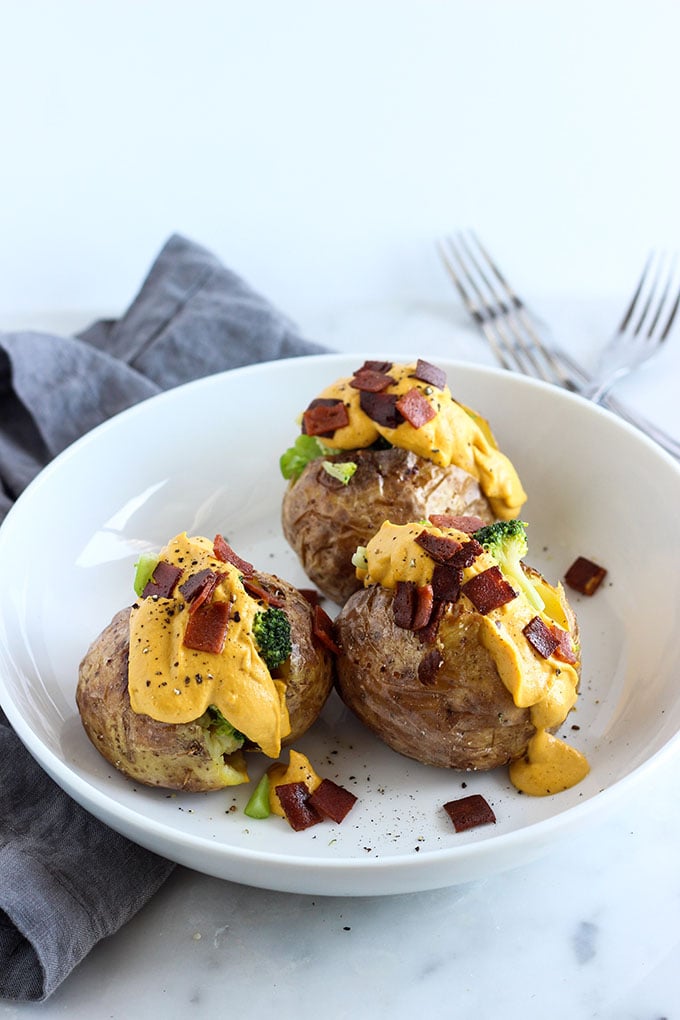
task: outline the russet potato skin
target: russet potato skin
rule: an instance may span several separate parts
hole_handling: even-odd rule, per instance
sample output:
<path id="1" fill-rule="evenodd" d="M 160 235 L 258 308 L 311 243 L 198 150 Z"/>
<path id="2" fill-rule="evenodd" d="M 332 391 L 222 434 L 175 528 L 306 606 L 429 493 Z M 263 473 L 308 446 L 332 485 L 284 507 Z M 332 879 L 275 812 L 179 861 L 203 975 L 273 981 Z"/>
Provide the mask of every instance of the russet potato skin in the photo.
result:
<path id="1" fill-rule="evenodd" d="M 427 765 L 468 770 L 488 770 L 507 764 L 523 755 L 535 730 L 528 709 L 517 708 L 501 679 L 492 658 L 478 639 L 479 614 L 461 600 L 447 607 L 433 642 L 424 642 L 417 633 L 397 627 L 392 611 L 393 591 L 375 585 L 353 594 L 335 621 L 336 636 L 342 650 L 337 662 L 337 690 L 345 703 L 365 725 L 392 749 Z M 429 654 L 444 660 L 435 672 L 421 665 Z M 572 636 L 577 637 L 572 613 Z"/>
<path id="2" fill-rule="evenodd" d="M 107 760 L 128 777 L 147 785 L 193 792 L 221 789 L 226 785 L 222 761 L 212 757 L 206 744 L 204 731 L 198 723 L 167 724 L 132 711 L 128 691 L 129 619 L 130 608 L 118 611 L 110 623 L 91 645 L 80 665 L 76 699 L 83 725 L 92 743 Z M 286 682 L 286 701 L 291 721 L 291 733 L 284 741 L 288 745 L 307 730 L 316 719 L 333 686 L 334 672 L 333 657 L 312 634 L 312 609 L 305 598 L 287 582 L 263 572 L 256 572 L 254 578 L 260 585 L 278 594 L 291 624 L 292 652 L 289 661 L 275 674 Z"/>
<path id="3" fill-rule="evenodd" d="M 387 519 L 398 525 L 426 518 L 431 514 L 476 515 L 489 524 L 494 518 L 475 478 L 456 466 L 441 467 L 409 451 L 391 448 L 382 450 L 352 450 L 326 458 L 330 461 L 357 463 L 357 469 L 347 486 L 331 477 L 322 465 L 322 458 L 310 462 L 285 493 L 282 508 L 282 526 L 285 537 L 297 555 L 308 577 L 325 596 L 341 606 L 360 587 L 351 560 L 358 546 L 365 545 Z"/>

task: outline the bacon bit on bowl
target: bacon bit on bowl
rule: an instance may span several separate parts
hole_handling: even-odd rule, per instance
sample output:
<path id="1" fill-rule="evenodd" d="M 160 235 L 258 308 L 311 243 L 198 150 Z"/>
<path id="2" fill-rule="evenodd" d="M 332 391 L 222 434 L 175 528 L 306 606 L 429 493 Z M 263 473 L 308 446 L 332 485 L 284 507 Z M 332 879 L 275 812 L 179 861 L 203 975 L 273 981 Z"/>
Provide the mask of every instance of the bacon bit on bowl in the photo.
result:
<path id="1" fill-rule="evenodd" d="M 414 429 L 420 428 L 435 417 L 437 412 L 418 388 L 414 387 L 399 398 L 395 405 L 398 410 Z"/>
<path id="2" fill-rule="evenodd" d="M 160 559 L 155 568 L 151 577 L 145 586 L 142 595 L 143 598 L 154 597 L 169 598 L 172 594 L 179 578 L 182 573 L 182 569 Z"/>
<path id="3" fill-rule="evenodd" d="M 328 779 L 322 779 L 321 783 L 308 798 L 308 804 L 322 816 L 336 823 L 341 823 L 357 801 L 357 797 L 349 791 Z"/>
<path id="4" fill-rule="evenodd" d="M 444 804 L 444 808 L 453 824 L 456 832 L 461 832 L 469 829 L 496 822 L 496 817 L 491 807 L 482 795 L 473 794 Z"/>
<path id="5" fill-rule="evenodd" d="M 276 786 L 275 791 L 278 797 L 287 820 L 295 831 L 301 831 L 321 822 L 323 818 L 319 813 L 310 803 L 310 794 L 305 782 L 299 781 Z"/>
<path id="6" fill-rule="evenodd" d="M 551 629 L 543 621 L 539 616 L 534 616 L 523 628 L 522 630 L 527 640 L 534 650 L 542 657 L 547 659 L 552 655 L 559 646 L 559 641 Z"/>
<path id="7" fill-rule="evenodd" d="M 603 581 L 607 571 L 589 559 L 580 556 L 571 564 L 564 577 L 565 581 L 570 587 L 584 595 L 592 596 Z"/>
<path id="8" fill-rule="evenodd" d="M 415 372 L 413 373 L 414 377 L 424 382 L 431 384 L 439 389 L 443 389 L 446 385 L 447 379 L 445 371 L 438 367 L 422 359 L 418 359 Z"/>
<path id="9" fill-rule="evenodd" d="M 517 593 L 505 579 L 497 566 L 493 566 L 469 579 L 461 588 L 461 592 L 468 597 L 478 611 L 484 615 L 517 597 Z"/>
<path id="10" fill-rule="evenodd" d="M 230 612 L 230 603 L 223 601 L 213 601 L 198 608 L 190 617 L 183 639 L 183 643 L 186 647 L 207 653 L 220 654 L 224 648 Z"/>
<path id="11" fill-rule="evenodd" d="M 332 436 L 335 431 L 348 425 L 349 419 L 347 408 L 341 400 L 321 398 L 313 401 L 303 415 L 303 433 L 312 436 Z"/>

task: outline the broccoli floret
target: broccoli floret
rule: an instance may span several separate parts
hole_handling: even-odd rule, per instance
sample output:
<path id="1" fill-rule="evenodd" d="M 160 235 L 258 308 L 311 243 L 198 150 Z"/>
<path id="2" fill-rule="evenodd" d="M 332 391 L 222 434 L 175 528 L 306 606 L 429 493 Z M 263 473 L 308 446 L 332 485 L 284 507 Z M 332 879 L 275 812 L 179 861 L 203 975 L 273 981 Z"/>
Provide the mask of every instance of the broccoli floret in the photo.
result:
<path id="1" fill-rule="evenodd" d="M 275 669 L 290 656 L 292 651 L 290 623 L 284 611 L 279 608 L 270 608 L 256 614 L 253 624 L 253 636 L 258 646 L 259 652 L 270 672 Z"/>
<path id="2" fill-rule="evenodd" d="M 527 524 L 517 519 L 507 521 L 499 521 L 478 530 L 473 536 L 494 559 L 508 581 L 525 595 L 531 605 L 540 613 L 544 608 L 544 601 L 522 568 L 521 561 L 526 554 L 528 549 L 526 530 Z"/>

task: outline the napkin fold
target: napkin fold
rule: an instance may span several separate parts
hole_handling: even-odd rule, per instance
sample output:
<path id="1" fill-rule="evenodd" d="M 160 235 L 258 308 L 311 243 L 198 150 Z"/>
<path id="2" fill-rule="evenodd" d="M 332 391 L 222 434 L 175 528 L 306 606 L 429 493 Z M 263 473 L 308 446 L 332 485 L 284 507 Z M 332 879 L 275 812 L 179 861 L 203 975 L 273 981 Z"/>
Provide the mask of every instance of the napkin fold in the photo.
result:
<path id="1" fill-rule="evenodd" d="M 203 247 L 176 234 L 162 248 L 131 306 L 119 320 L 100 320 L 75 337 L 29 332 L 0 333 L 0 521 L 27 485 L 49 461 L 80 436 L 114 414 L 161 391 L 206 375 L 261 361 L 325 352 L 326 348 L 301 337 L 295 325 Z M 46 999 L 99 940 L 115 932 L 156 892 L 175 866 L 118 835 L 81 808 L 47 776 L 28 753 L 0 709 L 0 997 L 21 1001 Z"/>

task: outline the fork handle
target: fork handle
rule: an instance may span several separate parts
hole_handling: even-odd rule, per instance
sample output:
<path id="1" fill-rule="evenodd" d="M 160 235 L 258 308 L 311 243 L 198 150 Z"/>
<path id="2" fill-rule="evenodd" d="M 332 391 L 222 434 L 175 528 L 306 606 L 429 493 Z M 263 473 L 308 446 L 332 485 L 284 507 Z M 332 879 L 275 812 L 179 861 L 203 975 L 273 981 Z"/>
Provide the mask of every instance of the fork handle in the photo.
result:
<path id="1" fill-rule="evenodd" d="M 680 459 L 680 442 L 672 436 L 612 396 L 607 395 L 601 401 L 602 405 L 606 407 L 647 435 L 674 457 Z"/>
<path id="2" fill-rule="evenodd" d="M 676 458 L 680 460 L 680 441 L 651 422 L 608 393 L 602 396 L 600 401 L 603 406 L 637 428 L 656 442 L 667 452 Z M 553 352 L 563 364 L 574 380 L 574 391 L 588 397 L 588 383 L 590 378 L 581 367 L 562 350 Z"/>

